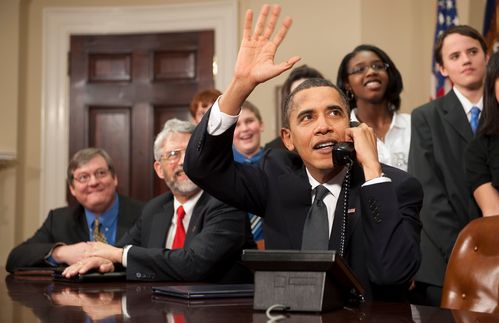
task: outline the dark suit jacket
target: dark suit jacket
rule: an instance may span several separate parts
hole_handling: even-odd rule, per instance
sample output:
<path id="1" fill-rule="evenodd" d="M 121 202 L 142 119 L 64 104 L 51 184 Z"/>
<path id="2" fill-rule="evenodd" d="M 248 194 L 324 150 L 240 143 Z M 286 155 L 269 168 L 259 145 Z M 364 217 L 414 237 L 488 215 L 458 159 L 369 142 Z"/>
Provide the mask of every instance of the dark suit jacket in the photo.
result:
<path id="1" fill-rule="evenodd" d="M 472 131 L 463 108 L 454 91 L 450 91 L 447 95 L 422 106 L 412 112 L 411 145 L 408 164 L 408 171 L 420 181 L 424 189 L 424 197 L 421 217 L 423 224 L 421 239 L 422 263 L 416 279 L 420 281 L 442 287 L 447 262 L 459 231 L 469 222 L 478 216 L 479 212 L 466 183 L 464 156 L 466 147 L 473 137 Z"/>
<path id="2" fill-rule="evenodd" d="M 214 196 L 236 207 L 264 217 L 265 244 L 268 249 L 300 249 L 304 222 L 311 203 L 311 189 L 302 160 L 297 154 L 279 150 L 269 150 L 262 159 L 260 165 L 244 165 L 233 162 L 230 149 L 234 127 L 219 136 L 211 136 L 206 131 L 209 112 L 196 129 L 189 142 L 184 167 L 189 177 Z M 378 299 L 400 299 L 405 292 L 405 286 L 419 268 L 420 260 L 419 239 L 420 229 L 419 212 L 422 201 L 422 190 L 418 181 L 406 173 L 395 168 L 383 165 L 384 172 L 393 182 L 360 187 L 365 182 L 363 173 L 359 166 L 355 165 L 352 172 L 350 203 L 349 207 L 353 212 L 348 214 L 346 249 L 345 258 L 353 270 L 363 282 L 368 291 L 368 297 L 374 297 Z M 329 248 L 338 250 L 339 245 L 340 227 L 335 220 Z M 343 218 L 343 191 L 337 205 L 335 219 Z"/>
<path id="3" fill-rule="evenodd" d="M 196 204 L 187 229 L 184 248 L 175 250 L 165 249 L 167 233 L 171 223 L 174 212 L 173 197 L 172 193 L 166 193 L 155 198 L 146 204 L 142 215 L 136 224 L 118 244 L 119 246 L 134 245 L 128 250 L 127 261 L 127 279 L 134 280 L 195 281 L 229 282 L 252 281 L 252 275 L 239 262 L 242 250 L 255 247 L 252 237 L 247 214 L 232 207 L 226 205 L 204 192 Z"/>
<path id="4" fill-rule="evenodd" d="M 87 241 L 89 241 L 89 232 L 83 206 L 79 205 L 75 207 L 65 207 L 51 210 L 43 224 L 33 236 L 13 249 L 8 256 L 6 267 L 7 271 L 12 272 L 17 268 L 21 267 L 44 266 L 49 266 L 45 261 L 45 257 L 50 251 L 56 243 L 72 244 Z M 119 211 L 116 236 L 116 242 L 131 228 L 140 215 L 144 204 L 121 195 L 119 197 Z"/>

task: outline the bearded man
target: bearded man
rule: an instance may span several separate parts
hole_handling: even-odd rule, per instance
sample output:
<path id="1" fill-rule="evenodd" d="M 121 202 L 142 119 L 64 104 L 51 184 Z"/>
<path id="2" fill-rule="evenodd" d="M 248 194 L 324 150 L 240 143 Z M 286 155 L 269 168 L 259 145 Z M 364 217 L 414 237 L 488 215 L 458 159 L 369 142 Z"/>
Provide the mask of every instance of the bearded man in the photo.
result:
<path id="1" fill-rule="evenodd" d="M 160 195 L 147 203 L 141 216 L 135 225 L 118 243 L 119 248 L 100 243 L 92 243 L 93 247 L 85 259 L 67 268 L 63 273 L 67 278 L 95 269 L 104 272 L 114 271 L 116 263 L 122 265 L 126 270 L 128 280 L 171 281 L 249 282 L 253 278 L 248 270 L 238 263 L 242 249 L 254 248 L 247 214 L 223 203 L 206 193 L 189 179 L 183 171 L 183 165 L 185 150 L 195 126 L 190 122 L 172 119 L 165 123 L 164 127 L 154 141 L 154 168 L 157 175 L 164 180 L 171 192 Z"/>

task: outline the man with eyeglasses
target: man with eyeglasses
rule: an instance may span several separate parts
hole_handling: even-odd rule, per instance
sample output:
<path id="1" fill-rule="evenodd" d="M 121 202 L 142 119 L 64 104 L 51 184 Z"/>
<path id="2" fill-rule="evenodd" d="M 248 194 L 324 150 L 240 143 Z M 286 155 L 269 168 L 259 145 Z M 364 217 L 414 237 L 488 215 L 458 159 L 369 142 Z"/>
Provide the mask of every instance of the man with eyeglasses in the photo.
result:
<path id="1" fill-rule="evenodd" d="M 183 170 L 185 150 L 195 126 L 191 122 L 172 119 L 165 123 L 163 130 L 157 136 L 154 143 L 154 168 L 157 175 L 164 180 L 171 192 L 160 195 L 147 203 L 141 216 L 135 225 L 122 240 L 118 242 L 118 248 L 100 243 L 95 243 L 89 257 L 67 268 L 63 273 L 67 278 L 97 268 L 103 272 L 114 271 L 115 264 L 124 265 L 128 280 L 167 281 L 243 282 L 252 280 L 252 276 L 248 270 L 238 263 L 242 250 L 255 247 L 251 234 L 247 213 L 229 206 L 210 196 L 188 178 Z"/>
<path id="2" fill-rule="evenodd" d="M 78 261 L 90 247 L 87 241 L 102 241 L 114 245 L 132 226 L 140 215 L 143 205 L 139 202 L 118 194 L 116 190 L 118 183 L 113 162 L 107 152 L 99 148 L 86 148 L 75 153 L 68 165 L 67 174 L 69 189 L 79 204 L 74 207 L 65 207 L 51 210 L 41 228 L 30 238 L 13 249 L 8 257 L 6 267 L 7 271 L 12 272 L 21 267 L 57 266 L 70 265 Z"/>

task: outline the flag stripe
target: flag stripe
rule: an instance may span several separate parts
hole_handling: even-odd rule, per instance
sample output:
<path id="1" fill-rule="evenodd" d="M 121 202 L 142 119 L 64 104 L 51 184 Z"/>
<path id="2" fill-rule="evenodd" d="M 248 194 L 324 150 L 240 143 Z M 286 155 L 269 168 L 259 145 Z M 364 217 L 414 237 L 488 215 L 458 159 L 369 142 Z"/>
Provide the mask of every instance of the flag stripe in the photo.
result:
<path id="1" fill-rule="evenodd" d="M 438 0 L 437 5 L 437 12 L 436 27 L 434 41 L 434 49 L 436 48 L 439 37 L 444 31 L 453 26 L 458 25 L 458 20 L 456 4 L 455 0 Z M 449 80 L 440 73 L 435 55 L 433 58 L 432 67 L 431 98 L 433 99 L 442 96 L 452 87 Z"/>

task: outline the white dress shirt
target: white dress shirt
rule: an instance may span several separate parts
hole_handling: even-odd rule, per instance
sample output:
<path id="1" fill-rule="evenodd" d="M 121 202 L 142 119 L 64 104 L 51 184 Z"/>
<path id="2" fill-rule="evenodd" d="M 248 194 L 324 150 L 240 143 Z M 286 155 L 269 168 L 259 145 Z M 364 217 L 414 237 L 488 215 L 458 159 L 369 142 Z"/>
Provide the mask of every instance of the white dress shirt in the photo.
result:
<path id="1" fill-rule="evenodd" d="M 400 113 L 396 111 L 393 114 L 392 120 L 388 131 L 385 136 L 384 141 L 378 138 L 377 140 L 378 160 L 382 163 L 407 171 L 408 157 L 410 145 L 411 129 L 411 118 L 410 114 Z M 359 121 L 356 115 L 357 108 L 351 111 L 351 121 Z"/>
<path id="2" fill-rule="evenodd" d="M 478 107 L 480 111 L 479 117 L 483 108 L 483 97 L 481 97 L 479 101 L 476 103 L 471 103 L 454 85 L 453 89 L 455 93 L 463 108 L 468 120 L 469 123 L 471 119 L 471 111 L 472 107 Z"/>

